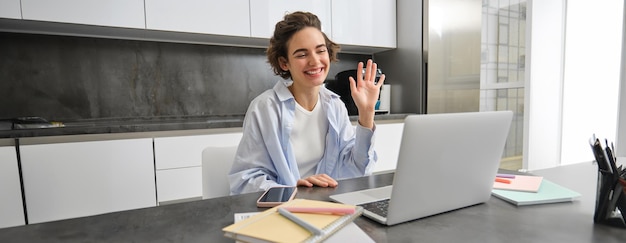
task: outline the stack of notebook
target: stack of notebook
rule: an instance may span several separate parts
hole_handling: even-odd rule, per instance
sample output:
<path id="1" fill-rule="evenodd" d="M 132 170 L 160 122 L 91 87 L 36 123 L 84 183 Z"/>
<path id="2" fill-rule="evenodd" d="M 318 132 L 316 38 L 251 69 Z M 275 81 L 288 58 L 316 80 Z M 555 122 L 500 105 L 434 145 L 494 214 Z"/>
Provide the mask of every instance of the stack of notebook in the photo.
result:
<path id="1" fill-rule="evenodd" d="M 341 204 L 337 203 L 304 199 L 295 199 L 293 200 L 262 212 L 223 228 L 225 236 L 243 242 L 320 242 L 334 235 L 342 229 L 352 227 L 357 230 L 361 230 L 357 226 L 351 223 L 362 214 L 363 208 L 359 206 Z M 285 214 L 285 210 L 290 212 Z"/>
<path id="2" fill-rule="evenodd" d="M 576 192 L 552 182 L 540 176 L 522 175 L 498 174 L 493 186 L 492 195 L 496 197 L 518 206 L 539 204 L 563 202 L 568 202 L 580 197 L 580 194 Z"/>

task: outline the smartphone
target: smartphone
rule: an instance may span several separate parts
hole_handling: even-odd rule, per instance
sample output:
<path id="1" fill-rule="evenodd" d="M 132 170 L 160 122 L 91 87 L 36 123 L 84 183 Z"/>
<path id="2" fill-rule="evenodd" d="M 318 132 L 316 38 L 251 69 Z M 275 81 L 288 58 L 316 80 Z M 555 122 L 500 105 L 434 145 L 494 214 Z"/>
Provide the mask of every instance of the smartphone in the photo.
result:
<path id="1" fill-rule="evenodd" d="M 294 187 L 272 187 L 265 191 L 257 201 L 257 207 L 273 207 L 289 201 L 294 198 L 297 191 L 297 187 L 293 186 Z"/>

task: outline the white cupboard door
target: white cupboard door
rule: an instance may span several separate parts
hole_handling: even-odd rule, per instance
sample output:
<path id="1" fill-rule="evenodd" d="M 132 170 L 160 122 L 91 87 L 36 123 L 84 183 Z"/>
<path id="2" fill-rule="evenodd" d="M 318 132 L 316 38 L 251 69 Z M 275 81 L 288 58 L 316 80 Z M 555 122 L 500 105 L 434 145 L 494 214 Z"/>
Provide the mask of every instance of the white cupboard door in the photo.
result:
<path id="1" fill-rule="evenodd" d="M 158 203 L 164 202 L 173 201 L 184 199 L 197 198 L 202 198 L 202 169 L 200 165 L 195 167 L 190 167 L 174 169 L 160 170 L 156 171 Z"/>
<path id="2" fill-rule="evenodd" d="M 55 22 L 71 23 L 91 25 L 136 28 L 145 29 L 144 4 L 144 0 L 108 0 L 104 1 L 100 0 L 21 0 L 23 19 L 28 20 L 35 20 Z"/>
<path id="3" fill-rule="evenodd" d="M 181 136 L 173 137 L 160 137 L 154 139 L 155 161 L 156 170 L 179 168 L 197 166 L 201 166 L 202 162 L 202 152 L 206 147 L 213 146 L 237 146 L 242 136 L 242 132 L 236 133 L 229 133 L 205 135 Z"/>
<path id="4" fill-rule="evenodd" d="M 22 19 L 21 13 L 20 0 L 0 0 L 0 18 Z"/>
<path id="5" fill-rule="evenodd" d="M 382 172 L 396 169 L 399 152 L 404 124 L 400 122 L 401 123 L 377 124 L 376 127 L 375 140 L 374 144 L 374 148 L 378 156 L 378 160 L 374 169 L 373 172 Z"/>
<path id="6" fill-rule="evenodd" d="M 28 145 L 21 145 L 20 150 L 27 215 L 29 223 L 37 223 L 147 207 L 156 206 L 156 198 L 155 177 L 152 142 L 151 138 L 141 139 L 116 140 L 85 142 Z"/>
<path id="7" fill-rule="evenodd" d="M 16 226 L 25 224 L 24 214 L 22 200 L 22 195 L 19 177 L 18 164 L 15 147 L 11 146 L 0 147 L 0 224 L 0 228 Z"/>
<path id="8" fill-rule="evenodd" d="M 231 0 L 227 1 L 217 0 L 181 0 L 177 1 L 165 0 L 146 0 L 146 29 L 195 33 L 231 36 L 237 36 L 250 37 L 249 0 Z"/>
<path id="9" fill-rule="evenodd" d="M 322 31 L 330 38 L 332 33 L 331 12 L 331 7 L 330 0 L 300 0 L 296 1 L 290 0 L 252 0 L 250 4 L 251 32 L 251 37 L 264 38 L 269 38 L 272 36 L 275 26 L 278 21 L 282 20 L 285 14 L 297 11 L 304 11 L 313 13 L 319 18 L 322 24 Z"/>
<path id="10" fill-rule="evenodd" d="M 396 41 L 396 0 L 364 0 L 358 1 L 332 0 L 332 40 L 338 43 L 350 45 L 379 47 L 394 48 L 397 46 Z"/>
<path id="11" fill-rule="evenodd" d="M 237 146 L 242 136 L 242 132 L 228 133 L 170 137 L 162 137 L 154 138 L 154 147 L 158 203 L 164 202 L 202 197 L 202 153 L 205 148 L 211 146 Z"/>

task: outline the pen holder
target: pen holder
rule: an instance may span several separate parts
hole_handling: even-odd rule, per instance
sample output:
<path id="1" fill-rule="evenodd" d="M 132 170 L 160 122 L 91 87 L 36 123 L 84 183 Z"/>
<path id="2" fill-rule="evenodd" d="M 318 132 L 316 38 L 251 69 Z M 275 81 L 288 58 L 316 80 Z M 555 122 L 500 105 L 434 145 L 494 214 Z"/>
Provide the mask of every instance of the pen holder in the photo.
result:
<path id="1" fill-rule="evenodd" d="M 620 178 L 608 172 L 600 170 L 598 173 L 598 180 L 594 218 L 594 222 L 622 228 L 626 228 L 626 195 L 625 190 L 626 184 L 626 180 Z"/>

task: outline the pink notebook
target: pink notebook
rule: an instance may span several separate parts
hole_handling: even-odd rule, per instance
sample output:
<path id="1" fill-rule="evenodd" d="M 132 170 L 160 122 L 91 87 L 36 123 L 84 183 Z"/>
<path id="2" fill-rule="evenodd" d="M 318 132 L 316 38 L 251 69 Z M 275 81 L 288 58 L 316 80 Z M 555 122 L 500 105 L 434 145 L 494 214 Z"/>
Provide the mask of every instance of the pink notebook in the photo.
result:
<path id="1" fill-rule="evenodd" d="M 544 177 L 540 176 L 515 175 L 515 178 L 501 178 L 501 179 L 510 181 L 510 184 L 499 182 L 494 182 L 493 189 L 510 190 L 516 191 L 533 192 L 537 192 L 542 182 L 543 178 Z"/>

